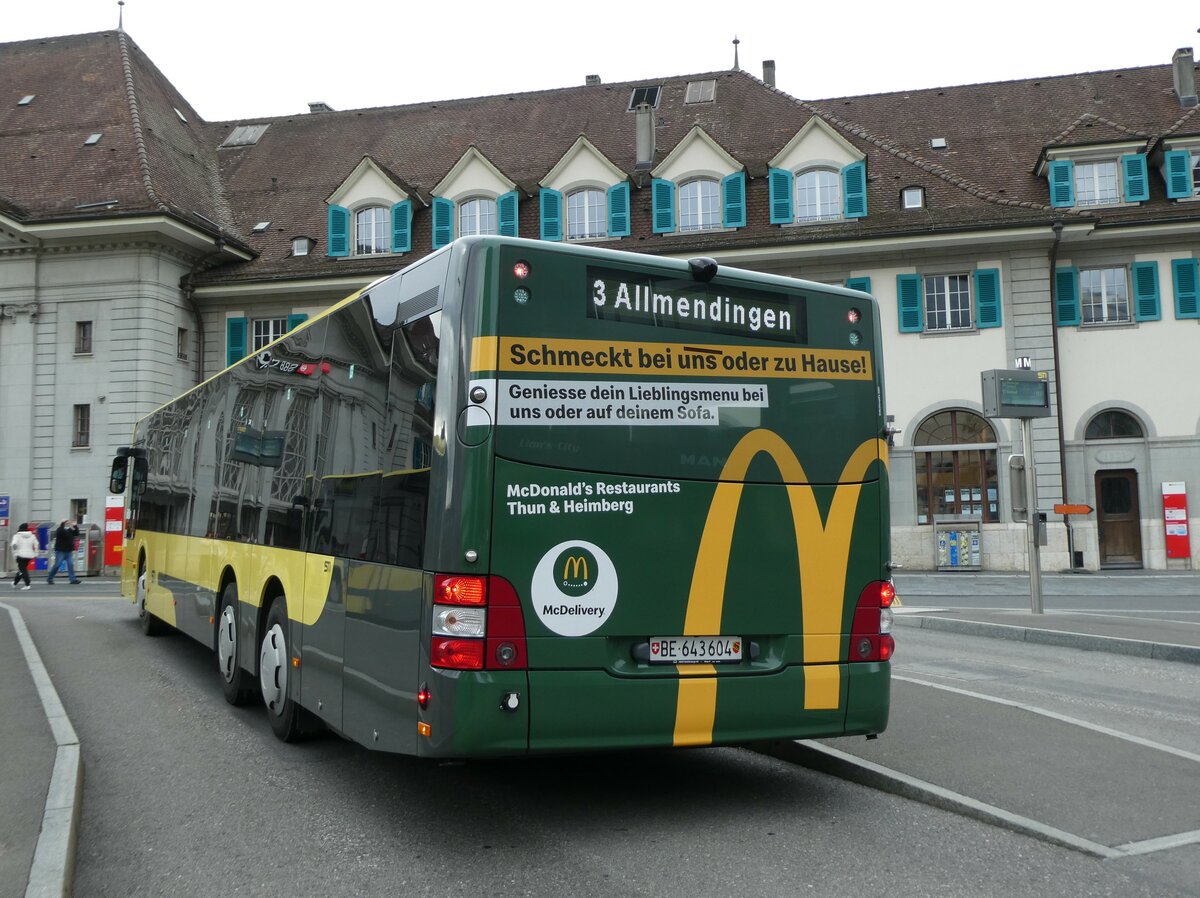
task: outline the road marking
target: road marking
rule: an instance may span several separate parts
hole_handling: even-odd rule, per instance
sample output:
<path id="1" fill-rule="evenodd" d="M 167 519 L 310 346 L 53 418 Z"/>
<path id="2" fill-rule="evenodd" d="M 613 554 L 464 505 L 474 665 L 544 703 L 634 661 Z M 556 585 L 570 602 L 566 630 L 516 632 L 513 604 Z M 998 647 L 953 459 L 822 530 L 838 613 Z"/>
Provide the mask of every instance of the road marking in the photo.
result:
<path id="1" fill-rule="evenodd" d="M 1200 755 L 1168 745 L 1116 730 L 1025 703 L 996 697 L 974 691 L 893 673 L 892 679 L 945 691 L 1022 710 L 1109 736 L 1195 762 L 1200 764 Z"/>
<path id="2" fill-rule="evenodd" d="M 1142 855 L 1158 851 L 1200 843 L 1200 830 L 1193 831 L 1136 842 L 1126 843 L 1115 848 L 1127 856 Z"/>
<path id="3" fill-rule="evenodd" d="M 0 607 L 8 611 L 57 746 L 55 761 L 46 799 L 42 824 L 28 878 L 25 898 L 37 898 L 70 894 L 70 885 L 73 874 L 82 782 L 82 766 L 79 740 L 19 611 L 1 602 Z"/>
<path id="4" fill-rule="evenodd" d="M 818 768 L 847 780 L 916 800 L 1096 857 L 1111 859 L 1123 856 L 1121 851 L 945 788 L 810 740 L 799 740 L 796 744 L 811 750 L 832 763 L 814 765 Z"/>

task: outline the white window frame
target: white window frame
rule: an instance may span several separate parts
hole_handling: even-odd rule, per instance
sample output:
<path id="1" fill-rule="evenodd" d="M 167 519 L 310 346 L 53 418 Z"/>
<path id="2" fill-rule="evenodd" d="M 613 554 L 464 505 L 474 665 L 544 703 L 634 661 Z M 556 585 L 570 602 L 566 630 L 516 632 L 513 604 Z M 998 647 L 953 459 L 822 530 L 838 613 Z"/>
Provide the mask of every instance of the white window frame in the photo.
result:
<path id="1" fill-rule="evenodd" d="M 567 216 L 567 225 L 566 236 L 568 240 L 587 240 L 607 237 L 607 197 L 605 191 L 594 187 L 583 187 L 567 194 L 566 198 Z"/>
<path id="2" fill-rule="evenodd" d="M 496 198 L 484 196 L 473 196 L 459 202 L 457 212 L 458 236 L 485 235 L 499 235 L 498 211 Z"/>
<path id="3" fill-rule="evenodd" d="M 300 237 L 292 239 L 292 252 L 293 256 L 306 256 L 309 254 L 310 242 L 309 238 L 305 237 Z"/>
<path id="4" fill-rule="evenodd" d="M 251 352 L 258 352 L 276 339 L 283 336 L 287 331 L 287 316 L 280 318 L 253 319 L 251 326 Z"/>
<path id="5" fill-rule="evenodd" d="M 1099 326 L 1133 323 L 1130 297 L 1129 272 L 1127 266 L 1098 266 L 1079 269 L 1080 326 Z M 1099 275 L 1098 288 L 1093 294 L 1092 281 Z M 1105 275 L 1119 274 L 1119 280 Z M 1093 301 L 1091 296 L 1097 296 L 1099 301 Z"/>
<path id="6" fill-rule="evenodd" d="M 794 219 L 796 223 L 805 224 L 843 220 L 843 209 L 840 172 L 826 167 L 816 167 L 796 172 L 794 188 Z"/>
<path id="7" fill-rule="evenodd" d="M 92 355 L 94 350 L 94 323 L 90 321 L 77 321 L 75 339 L 74 354 L 78 356 L 85 355 Z"/>
<path id="8" fill-rule="evenodd" d="M 678 231 L 683 232 L 693 232 L 722 229 L 721 187 L 718 179 L 707 177 L 696 177 L 681 184 L 678 191 Z"/>
<path id="9" fill-rule="evenodd" d="M 72 425 L 72 448 L 90 448 L 90 433 L 91 427 L 90 404 L 75 404 L 73 408 Z"/>
<path id="10" fill-rule="evenodd" d="M 974 301 L 971 284 L 972 278 L 971 272 L 958 271 L 939 274 L 926 274 L 922 276 L 922 298 L 925 333 L 945 333 L 969 331 L 975 329 L 974 312 Z M 965 304 L 962 300 L 965 294 Z"/>
<path id="11" fill-rule="evenodd" d="M 1076 161 L 1074 165 L 1074 175 L 1075 205 L 1083 207 L 1119 205 L 1122 201 L 1120 165 L 1113 159 L 1101 159 L 1097 160 Z"/>
<path id="12" fill-rule="evenodd" d="M 924 188 L 919 186 L 911 186 L 902 189 L 902 209 L 907 210 L 918 209 L 923 208 L 925 204 L 924 197 Z"/>
<path id="13" fill-rule="evenodd" d="M 354 255 L 359 256 L 391 253 L 390 217 L 390 210 L 380 205 L 371 205 L 356 210 L 354 214 Z"/>

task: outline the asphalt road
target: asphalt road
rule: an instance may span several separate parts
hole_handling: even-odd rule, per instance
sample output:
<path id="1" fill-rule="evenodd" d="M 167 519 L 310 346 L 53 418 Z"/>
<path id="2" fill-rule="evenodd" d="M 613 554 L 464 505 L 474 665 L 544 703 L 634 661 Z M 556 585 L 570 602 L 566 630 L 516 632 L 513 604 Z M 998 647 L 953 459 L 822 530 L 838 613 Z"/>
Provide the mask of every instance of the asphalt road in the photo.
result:
<path id="1" fill-rule="evenodd" d="M 329 736 L 291 747 L 274 740 L 261 709 L 235 709 L 223 702 L 211 653 L 182 636 L 146 639 L 112 585 L 84 585 L 68 593 L 28 592 L 18 603 L 82 743 L 86 775 L 75 884 L 76 896 L 336 895 L 725 896 L 731 893 L 924 896 L 1191 896 L 1200 877 L 1200 846 L 1192 844 L 1107 860 L 741 748 L 630 753 L 443 766 L 368 752 Z M 1199 828 L 1196 768 L 1185 758 L 1072 724 L 927 685 L 931 683 L 1024 702 L 1183 749 L 1198 746 L 1197 666 L 1141 661 L 905 629 L 901 634 L 892 729 L 878 741 L 832 740 L 836 747 L 955 790 L 1101 844 L 1118 845 Z M 1050 753 L 1064 762 L 1033 777 Z"/>

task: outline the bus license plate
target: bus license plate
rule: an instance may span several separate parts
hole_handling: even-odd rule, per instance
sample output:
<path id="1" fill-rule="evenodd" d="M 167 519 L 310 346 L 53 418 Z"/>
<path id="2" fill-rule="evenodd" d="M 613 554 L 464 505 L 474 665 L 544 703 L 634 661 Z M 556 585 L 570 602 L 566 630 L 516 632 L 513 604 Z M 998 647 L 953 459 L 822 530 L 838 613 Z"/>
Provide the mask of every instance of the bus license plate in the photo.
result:
<path id="1" fill-rule="evenodd" d="M 673 664 L 737 662 L 743 659 L 743 640 L 737 637 L 651 637 L 649 641 L 650 647 L 650 663 L 668 663 Z"/>

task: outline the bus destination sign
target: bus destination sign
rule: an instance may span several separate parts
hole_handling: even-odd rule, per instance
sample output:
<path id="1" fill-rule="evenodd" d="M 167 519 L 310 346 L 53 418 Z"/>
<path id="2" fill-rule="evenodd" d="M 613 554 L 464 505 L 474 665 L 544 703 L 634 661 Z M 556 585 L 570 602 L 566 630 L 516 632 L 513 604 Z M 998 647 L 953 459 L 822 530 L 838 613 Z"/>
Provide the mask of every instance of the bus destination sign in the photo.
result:
<path id="1" fill-rule="evenodd" d="M 802 296 L 784 296 L 763 291 L 701 283 L 684 279 L 663 279 L 633 272 L 591 267 L 587 270 L 588 283 L 587 318 L 736 335 L 803 345 L 807 343 L 805 300 Z"/>

